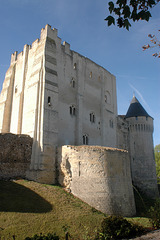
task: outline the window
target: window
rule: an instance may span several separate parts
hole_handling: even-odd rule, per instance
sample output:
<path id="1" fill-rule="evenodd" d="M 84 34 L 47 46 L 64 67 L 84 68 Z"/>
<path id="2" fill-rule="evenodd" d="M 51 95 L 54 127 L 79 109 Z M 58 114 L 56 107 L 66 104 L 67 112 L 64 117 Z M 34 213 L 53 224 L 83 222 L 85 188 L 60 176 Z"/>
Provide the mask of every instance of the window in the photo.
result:
<path id="1" fill-rule="evenodd" d="M 73 67 L 76 71 L 77 66 L 76 62 L 75 64 L 74 62 L 74 67 Z"/>
<path id="2" fill-rule="evenodd" d="M 90 122 L 95 123 L 95 115 L 92 111 L 92 113 L 90 113 Z"/>
<path id="3" fill-rule="evenodd" d="M 51 106 L 51 98 L 52 97 L 48 96 L 48 106 Z"/>
<path id="4" fill-rule="evenodd" d="M 92 78 L 92 72 L 90 72 L 90 78 Z"/>
<path id="5" fill-rule="evenodd" d="M 75 88 L 75 80 L 76 79 L 72 78 L 70 83 L 71 85 L 71 87 Z"/>
<path id="6" fill-rule="evenodd" d="M 105 96 L 105 101 L 107 104 L 111 104 L 111 96 L 109 92 L 110 91 L 106 91 Z"/>
<path id="7" fill-rule="evenodd" d="M 83 135 L 83 143 L 84 145 L 88 145 L 88 137 L 85 133 L 85 135 Z"/>
<path id="8" fill-rule="evenodd" d="M 18 89 L 16 85 L 15 88 L 15 93 L 17 93 Z"/>
<path id="9" fill-rule="evenodd" d="M 113 128 L 113 120 L 111 119 L 110 118 L 109 123 L 111 128 Z"/>
<path id="10" fill-rule="evenodd" d="M 71 105 L 70 108 L 70 115 L 75 116 L 76 112 L 76 109 L 74 105 Z"/>

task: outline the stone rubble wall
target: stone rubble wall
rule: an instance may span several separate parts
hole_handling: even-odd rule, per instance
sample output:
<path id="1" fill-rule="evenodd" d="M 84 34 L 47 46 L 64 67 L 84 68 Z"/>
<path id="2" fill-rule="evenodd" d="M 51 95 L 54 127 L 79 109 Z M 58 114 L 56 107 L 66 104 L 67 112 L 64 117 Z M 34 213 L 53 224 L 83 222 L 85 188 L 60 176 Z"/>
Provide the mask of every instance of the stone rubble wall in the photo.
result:
<path id="1" fill-rule="evenodd" d="M 127 151 L 113 148 L 109 148 L 96 146 L 88 146 L 65 146 L 59 147 L 58 152 L 59 176 L 59 183 L 67 189 L 71 193 L 95 208 L 107 214 L 121 215 L 126 216 L 132 216 L 136 213 L 130 170 L 130 165 L 129 156 Z"/>
<path id="2" fill-rule="evenodd" d="M 0 134 L 0 179 L 4 179 L 19 178 L 19 177 L 24 178 L 26 177 L 26 172 L 30 165 L 32 150 L 32 146 L 33 140 L 30 136 L 26 135 L 17 135 L 9 133 Z"/>

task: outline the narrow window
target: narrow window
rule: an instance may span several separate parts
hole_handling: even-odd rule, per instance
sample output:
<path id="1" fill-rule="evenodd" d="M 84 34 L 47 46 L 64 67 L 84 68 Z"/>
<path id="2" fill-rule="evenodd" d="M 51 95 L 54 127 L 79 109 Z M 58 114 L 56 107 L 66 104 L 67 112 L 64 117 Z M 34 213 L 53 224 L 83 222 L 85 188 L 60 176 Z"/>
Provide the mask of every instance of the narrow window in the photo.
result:
<path id="1" fill-rule="evenodd" d="M 81 173 L 80 174 L 80 170 L 81 162 L 79 162 L 79 177 Z"/>
<path id="2" fill-rule="evenodd" d="M 52 97 L 48 96 L 48 106 L 51 106 L 51 98 Z"/>
<path id="3" fill-rule="evenodd" d="M 75 88 L 75 80 L 76 79 L 72 78 L 70 83 L 71 85 L 71 87 Z"/>
<path id="4" fill-rule="evenodd" d="M 16 85 L 15 88 L 15 93 L 17 93 L 18 89 Z"/>
<path id="5" fill-rule="evenodd" d="M 109 92 L 110 91 L 106 91 L 104 98 L 104 99 L 107 104 L 111 104 L 111 96 Z"/>
<path id="6" fill-rule="evenodd" d="M 90 78 L 92 78 L 92 72 L 90 72 Z"/>
<path id="7" fill-rule="evenodd" d="M 90 122 L 95 123 L 95 115 L 92 111 L 92 113 L 90 113 Z"/>
<path id="8" fill-rule="evenodd" d="M 70 115 L 75 116 L 76 114 L 76 110 L 74 105 L 71 105 L 70 108 Z"/>
<path id="9" fill-rule="evenodd" d="M 84 145 L 88 145 L 88 137 L 85 133 L 85 135 L 83 135 L 83 143 Z"/>
<path id="10" fill-rule="evenodd" d="M 76 71 L 77 66 L 76 62 L 75 64 L 74 62 L 74 67 L 73 67 Z"/>
<path id="11" fill-rule="evenodd" d="M 109 122 L 110 123 L 110 127 L 113 128 L 113 120 L 111 118 Z"/>

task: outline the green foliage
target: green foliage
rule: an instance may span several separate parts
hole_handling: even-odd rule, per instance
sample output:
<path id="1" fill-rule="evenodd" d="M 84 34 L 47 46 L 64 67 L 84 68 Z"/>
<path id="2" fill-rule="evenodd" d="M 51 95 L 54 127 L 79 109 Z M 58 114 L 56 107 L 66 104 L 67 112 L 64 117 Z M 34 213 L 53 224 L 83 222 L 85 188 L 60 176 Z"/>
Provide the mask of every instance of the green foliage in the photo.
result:
<path id="1" fill-rule="evenodd" d="M 150 207 L 149 211 L 150 221 L 152 224 L 152 225 L 155 229 L 159 229 L 160 227 L 160 199 L 156 199 L 155 204 L 151 207 Z"/>
<path id="2" fill-rule="evenodd" d="M 102 229 L 102 233 L 99 237 L 98 239 L 103 239 L 101 240 L 110 239 L 118 239 L 138 236 L 144 232 L 144 228 L 141 226 L 128 222 L 125 218 L 118 216 L 109 216 L 103 220 L 101 225 Z"/>
<path id="3" fill-rule="evenodd" d="M 137 216 L 142 217 L 146 217 L 148 214 L 148 209 L 154 204 L 155 200 L 150 198 L 145 194 L 139 189 L 135 186 L 133 186 L 135 201 L 136 206 L 136 210 Z"/>
<path id="4" fill-rule="evenodd" d="M 158 183 L 160 183 L 160 144 L 158 145 L 156 145 L 154 150 L 155 156 L 156 167 L 157 179 Z"/>
<path id="5" fill-rule="evenodd" d="M 122 27 L 127 29 L 128 30 L 131 25 L 130 22 L 130 20 L 134 21 L 142 20 L 149 21 L 151 14 L 149 10 L 157 4 L 160 0 L 117 0 L 116 3 L 115 3 L 111 1 L 108 3 L 108 7 L 110 14 L 116 15 L 117 25 L 120 29 Z M 115 17 L 114 17 L 110 15 L 104 20 L 108 21 L 108 26 L 112 25 L 113 23 L 115 26 Z"/>
<path id="6" fill-rule="evenodd" d="M 41 235 L 43 234 L 37 235 L 36 233 L 33 237 L 29 238 L 31 237 L 26 237 L 25 240 L 59 240 L 59 238 L 55 233 L 53 234 L 49 233 L 46 235 Z"/>

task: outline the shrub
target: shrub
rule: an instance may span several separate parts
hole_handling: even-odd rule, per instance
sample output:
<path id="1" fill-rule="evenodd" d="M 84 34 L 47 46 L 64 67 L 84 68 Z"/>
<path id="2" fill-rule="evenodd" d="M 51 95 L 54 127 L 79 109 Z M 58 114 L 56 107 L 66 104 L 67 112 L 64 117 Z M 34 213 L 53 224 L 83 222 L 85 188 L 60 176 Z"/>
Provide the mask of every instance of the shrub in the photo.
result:
<path id="1" fill-rule="evenodd" d="M 156 200 L 153 206 L 151 208 L 150 206 L 149 213 L 150 221 L 153 227 L 156 229 L 160 228 L 160 199 L 156 199 Z"/>
<path id="2" fill-rule="evenodd" d="M 98 239 L 106 240 L 107 239 L 114 239 L 129 238 L 134 237 L 140 235 L 144 232 L 144 228 L 143 227 L 136 224 L 131 223 L 122 217 L 118 216 L 109 216 L 103 220 L 101 225 L 102 229 L 102 233 L 100 234 Z"/>
<path id="3" fill-rule="evenodd" d="M 59 237 L 54 233 L 55 234 L 48 233 L 46 236 L 41 234 L 39 235 L 35 234 L 34 236 L 30 238 L 30 237 L 25 238 L 25 240 L 59 240 Z"/>

